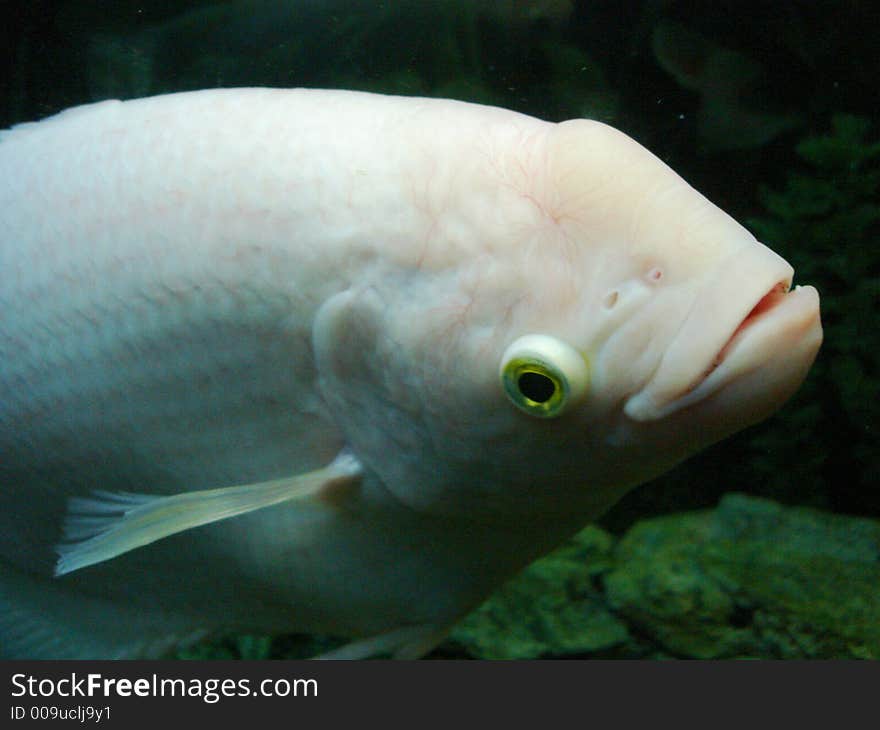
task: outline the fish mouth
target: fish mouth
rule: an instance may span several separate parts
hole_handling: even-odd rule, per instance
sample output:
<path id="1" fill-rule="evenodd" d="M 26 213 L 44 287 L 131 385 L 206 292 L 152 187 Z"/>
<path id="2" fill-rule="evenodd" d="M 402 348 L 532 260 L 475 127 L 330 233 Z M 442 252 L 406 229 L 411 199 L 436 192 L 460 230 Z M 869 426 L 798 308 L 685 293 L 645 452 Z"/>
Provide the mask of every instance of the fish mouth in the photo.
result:
<path id="1" fill-rule="evenodd" d="M 715 278 L 697 300 L 648 383 L 628 400 L 623 408 L 627 416 L 636 421 L 656 420 L 708 399 L 729 385 L 755 375 L 750 398 L 760 397 L 768 403 L 767 411 L 776 408 L 798 388 L 817 353 L 822 339 L 818 292 L 811 286 L 791 287 L 793 271 L 787 262 L 759 243 L 760 248 L 750 251 L 741 262 L 730 262 L 717 273 Z"/>

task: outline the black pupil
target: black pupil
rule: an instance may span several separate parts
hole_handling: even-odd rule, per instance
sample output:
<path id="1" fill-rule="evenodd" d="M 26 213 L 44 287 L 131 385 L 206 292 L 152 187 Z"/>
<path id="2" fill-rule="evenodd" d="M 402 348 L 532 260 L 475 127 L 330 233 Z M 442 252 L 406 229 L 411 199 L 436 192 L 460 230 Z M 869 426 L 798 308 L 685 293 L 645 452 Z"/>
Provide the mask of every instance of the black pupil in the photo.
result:
<path id="1" fill-rule="evenodd" d="M 535 372 L 525 372 L 518 379 L 518 386 L 521 394 L 532 401 L 539 403 L 543 403 L 549 400 L 555 394 L 555 385 L 552 379 L 545 375 Z"/>

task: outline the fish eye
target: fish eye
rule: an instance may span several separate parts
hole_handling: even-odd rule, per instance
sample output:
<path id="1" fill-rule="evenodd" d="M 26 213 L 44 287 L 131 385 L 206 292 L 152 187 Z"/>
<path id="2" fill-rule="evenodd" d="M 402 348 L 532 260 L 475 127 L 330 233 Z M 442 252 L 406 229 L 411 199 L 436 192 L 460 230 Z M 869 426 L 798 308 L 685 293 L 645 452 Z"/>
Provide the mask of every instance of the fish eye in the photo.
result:
<path id="1" fill-rule="evenodd" d="M 588 389 L 589 379 L 589 368 L 586 358 L 568 343 L 549 335 L 532 334 L 519 337 L 507 349 L 501 359 L 500 376 L 505 393 L 514 405 L 528 414 L 543 418 L 557 417 L 566 411 L 568 407 L 582 399 Z"/>

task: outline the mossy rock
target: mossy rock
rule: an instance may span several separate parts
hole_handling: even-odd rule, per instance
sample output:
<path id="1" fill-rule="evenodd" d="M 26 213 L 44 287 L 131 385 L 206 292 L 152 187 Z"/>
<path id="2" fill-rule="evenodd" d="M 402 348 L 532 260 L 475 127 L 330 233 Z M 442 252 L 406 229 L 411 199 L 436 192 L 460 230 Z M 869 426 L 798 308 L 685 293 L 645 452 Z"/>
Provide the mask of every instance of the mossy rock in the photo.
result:
<path id="1" fill-rule="evenodd" d="M 727 495 L 716 510 L 646 520 L 634 526 L 620 542 L 615 555 L 616 568 L 605 577 L 608 604 L 637 631 L 647 635 L 675 656 L 703 658 L 740 657 L 795 658 L 880 658 L 880 524 L 870 520 L 846 517 L 798 507 L 787 508 L 770 501 L 738 495 Z"/>
<path id="2" fill-rule="evenodd" d="M 465 649 L 471 657 L 487 659 L 520 659 L 611 651 L 626 644 L 629 638 L 626 626 L 607 609 L 600 591 L 594 585 L 594 578 L 609 568 L 613 541 L 611 535 L 596 527 L 588 527 L 576 536 L 570 544 L 533 564 L 494 595 L 453 630 L 450 640 Z"/>

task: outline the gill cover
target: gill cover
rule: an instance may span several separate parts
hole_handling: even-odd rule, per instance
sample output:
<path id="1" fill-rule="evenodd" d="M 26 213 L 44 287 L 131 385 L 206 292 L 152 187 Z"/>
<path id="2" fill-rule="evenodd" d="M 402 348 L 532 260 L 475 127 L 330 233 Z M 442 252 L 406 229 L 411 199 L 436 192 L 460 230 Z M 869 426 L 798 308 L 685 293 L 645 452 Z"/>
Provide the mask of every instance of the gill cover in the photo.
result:
<path id="1" fill-rule="evenodd" d="M 518 338 L 507 348 L 502 357 L 500 367 L 500 376 L 505 393 L 514 405 L 530 415 L 542 418 L 553 418 L 561 415 L 572 405 L 579 402 L 587 392 L 589 384 L 589 367 L 585 356 L 567 343 L 553 336 L 538 334 L 530 334 Z"/>

